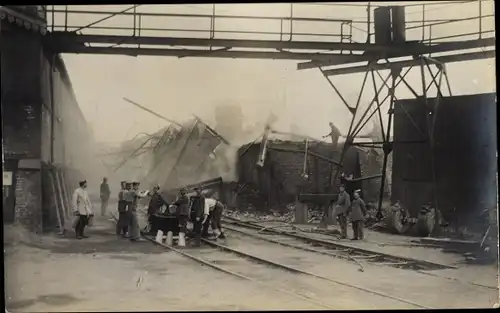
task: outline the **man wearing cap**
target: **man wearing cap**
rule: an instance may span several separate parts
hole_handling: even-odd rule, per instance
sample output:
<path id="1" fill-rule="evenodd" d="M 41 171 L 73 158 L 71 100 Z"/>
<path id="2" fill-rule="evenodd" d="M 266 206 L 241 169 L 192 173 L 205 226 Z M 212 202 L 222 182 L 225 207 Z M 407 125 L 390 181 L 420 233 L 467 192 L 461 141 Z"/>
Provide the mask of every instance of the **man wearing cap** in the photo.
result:
<path id="1" fill-rule="evenodd" d="M 132 184 L 132 188 L 127 194 L 131 200 L 130 209 L 130 216 L 129 214 L 130 220 L 129 226 L 130 234 L 130 241 L 141 241 L 139 223 L 137 215 L 137 202 L 139 198 L 144 196 L 139 195 L 138 189 L 141 183 L 134 181 Z"/>
<path id="2" fill-rule="evenodd" d="M 121 185 L 121 190 L 119 191 L 118 198 L 118 206 L 119 218 L 116 227 L 116 233 L 117 235 L 121 235 L 124 237 L 126 236 L 128 231 L 127 208 L 127 203 L 125 199 L 126 193 L 127 191 L 126 186 L 126 182 L 122 180 Z"/>
<path id="3" fill-rule="evenodd" d="M 151 196 L 147 211 L 148 221 L 149 226 L 151 231 L 151 229 L 153 221 L 153 215 L 157 213 L 163 205 L 167 206 L 168 205 L 159 192 L 160 188 L 159 185 L 155 185 L 151 194 L 149 195 Z"/>
<path id="4" fill-rule="evenodd" d="M 195 245 L 198 246 L 201 244 L 202 226 L 208 217 L 208 213 L 205 212 L 205 197 L 202 193 L 201 185 L 194 188 L 196 195 L 192 196 L 190 200 L 191 200 L 190 210 L 191 220 L 193 223 L 193 231 L 195 235 Z"/>
<path id="5" fill-rule="evenodd" d="M 110 190 L 108 183 L 108 181 L 106 177 L 105 178 L 104 176 L 103 181 L 100 186 L 100 190 L 101 210 L 101 216 L 104 216 L 106 212 L 111 191 Z"/>
<path id="6" fill-rule="evenodd" d="M 335 210 L 334 217 L 336 217 L 339 223 L 341 230 L 341 239 L 347 238 L 347 218 L 346 213 L 351 204 L 349 195 L 346 191 L 344 185 L 340 185 L 339 190 L 339 194 L 334 209 Z"/>
<path id="7" fill-rule="evenodd" d="M 185 246 L 185 235 L 187 231 L 187 220 L 188 222 L 190 212 L 189 203 L 190 200 L 186 193 L 186 189 L 182 188 L 180 190 L 180 195 L 177 200 L 172 204 L 176 206 L 176 213 L 179 225 L 179 246 Z"/>
<path id="8" fill-rule="evenodd" d="M 364 236 L 363 228 L 364 226 L 364 220 L 367 215 L 367 211 L 366 206 L 363 200 L 360 196 L 361 190 L 357 189 L 353 194 L 354 198 L 351 205 L 349 209 L 350 217 L 352 223 L 353 231 L 353 240 L 362 240 Z"/>
<path id="9" fill-rule="evenodd" d="M 73 194 L 72 201 L 72 210 L 78 219 L 78 220 L 75 226 L 75 234 L 77 239 L 88 238 L 84 233 L 85 226 L 87 226 L 89 219 L 93 214 L 92 209 L 92 205 L 90 199 L 86 190 L 87 186 L 86 180 L 79 182 L 79 188 L 77 188 Z"/>

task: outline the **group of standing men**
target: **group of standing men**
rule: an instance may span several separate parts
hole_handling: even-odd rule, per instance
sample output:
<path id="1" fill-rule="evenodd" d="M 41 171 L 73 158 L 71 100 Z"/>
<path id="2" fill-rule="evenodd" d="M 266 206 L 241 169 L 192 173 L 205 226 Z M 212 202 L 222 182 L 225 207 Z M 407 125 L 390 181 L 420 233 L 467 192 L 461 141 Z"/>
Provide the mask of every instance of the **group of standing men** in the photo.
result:
<path id="1" fill-rule="evenodd" d="M 364 221 L 367 215 L 366 205 L 360 195 L 361 190 L 355 190 L 353 194 L 353 201 L 351 202 L 349 193 L 346 190 L 344 185 L 339 186 L 339 195 L 337 201 L 334 206 L 334 217 L 336 217 L 339 223 L 341 230 L 341 239 L 347 238 L 347 227 L 348 215 L 352 223 L 353 232 L 354 234 L 352 240 L 362 240 L 364 236 L 363 227 L 364 229 Z"/>
<path id="2" fill-rule="evenodd" d="M 210 197 L 208 198 L 203 194 L 201 185 L 194 188 L 195 194 L 189 198 L 185 188 L 180 189 L 180 194 L 177 200 L 170 205 L 174 206 L 179 225 L 179 241 L 183 242 L 188 231 L 187 226 L 189 220 L 193 223 L 192 234 L 195 246 L 199 246 L 201 243 L 201 238 L 208 238 L 210 235 L 208 231 L 211 224 L 215 239 L 220 238 L 225 238 L 221 224 L 221 219 L 224 207 L 224 205 L 219 201 Z M 156 212 L 150 205 L 148 209 L 148 213 L 150 216 Z"/>
<path id="3" fill-rule="evenodd" d="M 177 200 L 170 204 L 161 197 L 159 185 L 155 185 L 152 192 L 143 194 L 139 192 L 140 183 L 136 182 L 130 183 L 123 181 L 121 187 L 118 198 L 118 205 L 119 219 L 116 228 L 116 234 L 134 241 L 140 240 L 140 231 L 137 216 L 137 203 L 138 199 L 146 196 L 150 196 L 150 199 L 147 211 L 149 225 L 151 230 L 154 215 L 159 213 L 163 206 L 175 209 L 175 214 L 179 225 L 179 242 L 185 243 L 186 238 L 188 221 L 191 221 L 193 225 L 192 233 L 195 241 L 195 245 L 200 245 L 202 237 L 209 237 L 208 229 L 211 224 L 216 239 L 225 237 L 221 225 L 221 219 L 224 206 L 221 202 L 212 198 L 206 198 L 200 185 L 194 188 L 195 195 L 189 197 L 185 189 L 181 189 Z"/>
<path id="4" fill-rule="evenodd" d="M 116 227 L 116 234 L 129 239 L 132 241 L 141 241 L 137 212 L 137 205 L 138 199 L 144 197 L 145 195 L 140 193 L 139 190 L 140 182 L 129 182 L 121 181 L 121 189 L 118 196 L 118 206 L 119 218 Z"/>

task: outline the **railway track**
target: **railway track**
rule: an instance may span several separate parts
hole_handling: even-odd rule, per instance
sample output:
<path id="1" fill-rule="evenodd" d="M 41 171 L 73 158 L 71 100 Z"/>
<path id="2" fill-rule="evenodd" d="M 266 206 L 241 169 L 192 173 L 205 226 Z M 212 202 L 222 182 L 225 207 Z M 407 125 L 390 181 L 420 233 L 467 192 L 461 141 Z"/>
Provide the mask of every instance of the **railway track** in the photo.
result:
<path id="1" fill-rule="evenodd" d="M 456 269 L 456 267 L 427 261 L 404 257 L 395 256 L 387 254 L 341 244 L 297 234 L 273 229 L 266 229 L 261 226 L 251 222 L 245 222 L 228 216 L 224 216 L 224 228 L 236 232 L 265 241 L 302 250 L 321 254 L 348 260 L 357 264 L 362 269 L 361 261 L 369 264 L 396 267 L 394 268 L 408 269 L 420 271 L 429 271 L 443 269 Z"/>
<path id="2" fill-rule="evenodd" d="M 339 298 L 327 296 L 319 298 L 314 294 L 334 289 L 339 289 L 343 292 L 348 293 L 359 292 L 365 301 L 367 297 L 373 299 L 369 303 L 380 303 L 379 306 L 394 306 L 394 308 L 412 308 L 431 309 L 429 307 L 410 301 L 376 291 L 353 285 L 299 269 L 285 264 L 279 263 L 212 241 L 203 239 L 203 243 L 214 249 L 180 249 L 157 242 L 152 236 L 141 234 L 143 238 L 150 242 L 182 255 L 205 266 L 210 267 L 226 274 L 246 280 L 302 300 L 320 307 L 328 309 L 339 309 Z M 290 272 L 292 276 L 278 272 Z M 115 221 L 117 217 L 113 214 Z"/>

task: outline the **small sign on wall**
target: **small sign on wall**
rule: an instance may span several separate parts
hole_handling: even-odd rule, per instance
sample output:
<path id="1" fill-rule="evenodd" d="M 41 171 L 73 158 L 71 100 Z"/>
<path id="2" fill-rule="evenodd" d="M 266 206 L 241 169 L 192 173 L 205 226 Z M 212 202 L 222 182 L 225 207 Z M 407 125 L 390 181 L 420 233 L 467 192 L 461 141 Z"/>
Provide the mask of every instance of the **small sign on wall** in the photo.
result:
<path id="1" fill-rule="evenodd" d="M 11 186 L 12 184 L 12 174 L 14 173 L 10 172 L 3 172 L 3 186 Z"/>

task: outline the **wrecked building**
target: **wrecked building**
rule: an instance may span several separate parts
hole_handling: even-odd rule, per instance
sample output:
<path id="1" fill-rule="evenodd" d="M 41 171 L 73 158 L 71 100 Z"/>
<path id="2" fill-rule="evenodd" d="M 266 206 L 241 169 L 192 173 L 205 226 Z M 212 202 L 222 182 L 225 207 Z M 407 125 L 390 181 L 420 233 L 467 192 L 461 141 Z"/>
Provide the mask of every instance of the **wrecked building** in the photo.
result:
<path id="1" fill-rule="evenodd" d="M 238 160 L 238 181 L 242 186 L 238 196 L 239 206 L 252 205 L 263 208 L 281 205 L 293 202 L 299 193 L 307 193 L 314 194 L 329 193 L 330 178 L 331 172 L 335 173 L 337 166 L 330 161 L 339 161 L 342 149 L 342 143 L 335 151 L 332 144 L 321 142 L 309 142 L 307 161 L 304 167 L 305 147 L 305 141 L 292 141 L 268 140 L 268 147 L 263 168 L 257 165 L 260 149 L 260 143 L 254 143 L 241 147 L 238 152 L 240 156 Z M 354 178 L 371 176 L 380 174 L 381 164 L 380 155 L 373 149 L 350 147 L 347 151 L 342 172 L 348 175 L 352 174 Z M 362 188 L 366 201 L 377 201 L 379 192 L 380 179 L 372 179 L 358 182 L 356 188 Z"/>
<path id="2" fill-rule="evenodd" d="M 117 176 L 124 177 L 124 180 L 135 179 L 142 182 L 146 188 L 154 184 L 160 184 L 163 189 L 174 188 L 218 176 L 222 156 L 216 152 L 221 143 L 228 144 L 228 142 L 198 117 L 179 126 L 173 124 L 150 135 L 144 135 L 125 143 L 120 147 L 122 159 L 116 168 Z"/>

